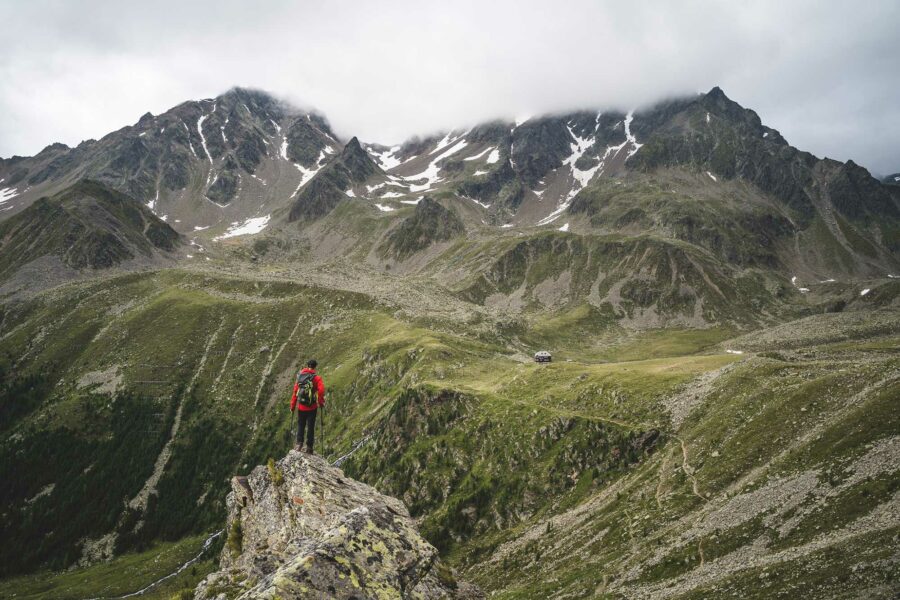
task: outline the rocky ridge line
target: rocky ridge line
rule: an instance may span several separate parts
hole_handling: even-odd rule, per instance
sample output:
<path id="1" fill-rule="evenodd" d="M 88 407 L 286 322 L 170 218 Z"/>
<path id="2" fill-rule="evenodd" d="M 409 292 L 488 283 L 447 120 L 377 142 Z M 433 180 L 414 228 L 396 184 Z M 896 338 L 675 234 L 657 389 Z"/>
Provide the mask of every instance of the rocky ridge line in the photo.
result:
<path id="1" fill-rule="evenodd" d="M 413 598 L 422 600 L 483 598 L 483 594 L 474 586 L 457 580 L 454 572 L 440 561 L 435 548 L 422 538 L 403 503 L 351 478 L 319 457 L 292 451 L 281 460 L 257 467 L 246 477 L 234 477 L 227 500 L 228 514 L 226 529 L 228 539 L 220 559 L 220 570 L 207 577 L 196 589 L 195 600 L 227 598 L 310 599 Z"/>

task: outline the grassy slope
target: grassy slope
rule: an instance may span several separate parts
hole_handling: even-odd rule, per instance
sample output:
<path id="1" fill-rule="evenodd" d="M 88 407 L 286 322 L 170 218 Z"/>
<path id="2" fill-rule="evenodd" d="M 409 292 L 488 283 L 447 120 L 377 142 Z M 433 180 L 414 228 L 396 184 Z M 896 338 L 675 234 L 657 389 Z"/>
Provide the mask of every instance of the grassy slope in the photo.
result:
<path id="1" fill-rule="evenodd" d="M 809 349 L 810 359 L 782 353 L 781 358 L 751 357 L 723 375 L 711 389 L 698 387 L 697 407 L 656 455 L 608 488 L 600 489 L 572 510 L 555 512 L 553 518 L 537 517 L 499 540 L 508 543 L 488 561 L 473 566 L 472 573 L 485 587 L 502 590 L 500 597 L 523 598 L 557 595 L 569 597 L 710 597 L 737 591 L 741 597 L 840 597 L 863 588 L 867 597 L 891 597 L 897 552 L 875 549 L 899 532 L 896 515 L 866 524 L 866 519 L 897 503 L 896 444 L 899 429 L 895 400 L 900 396 L 900 358 L 884 348 L 872 349 L 864 338 L 839 349 L 828 347 Z M 896 327 L 888 339 L 895 349 L 899 338 Z M 869 456 L 866 469 L 859 460 Z M 540 568 L 534 560 L 543 555 Z"/>
<path id="2" fill-rule="evenodd" d="M 461 568 L 488 589 L 509 597 L 543 597 L 554 591 L 588 598 L 599 588 L 629 596 L 692 571 L 696 541 L 679 545 L 678 536 L 712 504 L 692 493 L 694 475 L 701 495 L 723 500 L 754 465 L 776 465 L 772 454 L 816 418 L 833 415 L 836 429 L 858 422 L 859 434 L 839 456 L 848 456 L 898 429 L 883 409 L 836 412 L 864 383 L 897 366 L 888 349 L 895 347 L 896 327 L 881 326 L 877 340 L 854 338 L 858 323 L 822 345 L 814 358 L 791 355 L 792 331 L 734 341 L 781 354 L 744 360 L 714 347 L 732 333 L 727 330 L 670 330 L 628 334 L 597 325 L 590 314 L 575 314 L 572 321 L 609 340 L 608 344 L 575 345 L 580 333 L 563 315 L 518 332 L 516 338 L 467 335 L 459 324 L 407 322 L 362 295 L 277 283 L 165 271 L 68 286 L 21 305 L 6 306 L 1 334 L 7 380 L 43 374 L 60 384 L 40 386 L 31 403 L 20 404 L 5 387 L 1 408 L 12 416 L 0 454 L 4 473 L 16 473 L 2 522 L 5 536 L 29 547 L 35 527 L 54 532 L 59 543 L 40 547 L 26 558 L 58 567 L 77 556 L 76 539 L 118 529 L 126 535 L 141 516 L 145 524 L 135 534 L 119 537 L 122 549 L 141 549 L 159 538 L 173 540 L 219 527 L 226 477 L 286 451 L 291 427 L 284 410 L 292 369 L 307 355 L 319 358 L 330 390 L 323 449 L 336 457 L 369 432 L 372 440 L 344 466 L 352 474 L 404 499 L 422 522 L 423 531 Z M 72 475 L 42 466 L 62 461 L 71 438 L 130 447 L 143 431 L 148 442 L 124 459 L 115 451 L 99 462 L 88 445 L 84 461 L 73 460 L 85 497 L 112 485 L 126 499 L 137 494 L 168 434 L 179 404 L 183 415 L 173 452 L 145 515 L 129 515 L 80 530 L 54 531 L 60 505 L 57 489 L 29 504 L 25 500 Z M 125 410 L 138 430 L 91 429 L 91 422 L 108 423 L 128 402 L 77 384 L 84 372 L 102 372 L 117 364 L 123 388 L 144 394 L 148 411 Z M 693 378 L 741 360 L 678 430 L 671 425 L 664 403 Z M 710 561 L 759 537 L 758 515 L 714 543 L 702 535 Z M 516 358 L 522 343 L 574 347 L 569 361 L 540 366 Z M 861 510 L 884 501 L 894 481 L 888 473 L 885 488 L 848 490 L 867 499 Z M 831 460 L 832 450 L 819 449 L 792 469 L 808 469 Z M 825 390 L 835 398 L 818 409 L 799 410 Z M 839 368 L 849 369 L 856 384 L 844 388 L 833 382 Z M 41 447 L 44 456 L 23 463 L 21 451 Z M 811 589 L 822 570 L 813 570 L 799 582 Z M 835 328 L 852 316 L 829 315 L 829 328 Z M 534 561 L 552 555 L 553 575 Z M 681 440 L 688 450 L 690 467 L 684 469 Z M 856 538 L 834 549 L 849 552 Z M 656 548 L 674 548 L 670 554 L 654 555 Z M 894 388 L 874 390 L 889 399 Z M 731 574 L 737 586 L 746 572 Z M 646 444 L 652 429 L 662 434 Z"/>
<path id="3" fill-rule="evenodd" d="M 81 600 L 85 598 L 111 598 L 131 593 L 144 588 L 168 573 L 174 573 L 177 569 L 200 553 L 205 536 L 191 536 L 176 542 L 161 543 L 141 553 L 126 554 L 108 563 L 102 563 L 88 568 L 65 572 L 44 572 L 8 579 L 0 582 L 0 597 L 22 600 Z M 213 547 L 199 560 L 179 574 L 156 585 L 140 596 L 149 600 L 163 599 L 168 600 L 182 591 L 193 589 L 202 578 L 214 568 Z"/>

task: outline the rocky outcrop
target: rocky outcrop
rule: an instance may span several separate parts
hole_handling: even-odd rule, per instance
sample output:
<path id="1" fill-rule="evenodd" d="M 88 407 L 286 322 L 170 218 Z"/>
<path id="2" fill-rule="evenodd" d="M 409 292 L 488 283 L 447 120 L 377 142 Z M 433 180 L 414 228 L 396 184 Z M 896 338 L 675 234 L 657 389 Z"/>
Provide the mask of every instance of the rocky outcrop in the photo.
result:
<path id="1" fill-rule="evenodd" d="M 195 598 L 201 600 L 224 598 L 338 599 L 389 598 L 442 599 L 483 598 L 478 588 L 456 580 L 454 572 L 441 562 L 434 547 L 422 538 L 403 503 L 351 478 L 319 457 L 291 451 L 283 460 L 255 468 L 248 477 L 234 477 L 228 499 L 227 541 L 220 560 L 220 569 L 198 585 Z"/>
<path id="2" fill-rule="evenodd" d="M 360 145 L 358 140 L 355 136 L 345 146 L 339 156 L 323 167 L 298 193 L 289 213 L 288 221 L 313 220 L 326 216 L 341 202 L 348 198 L 347 191 L 364 182 L 372 176 L 383 172 Z"/>
<path id="3" fill-rule="evenodd" d="M 426 196 L 417 204 L 412 216 L 404 220 L 389 236 L 381 248 L 384 255 L 392 255 L 401 260 L 436 243 L 450 240 L 465 233 L 465 227 L 461 219 L 454 210 L 446 208 L 438 202 Z"/>

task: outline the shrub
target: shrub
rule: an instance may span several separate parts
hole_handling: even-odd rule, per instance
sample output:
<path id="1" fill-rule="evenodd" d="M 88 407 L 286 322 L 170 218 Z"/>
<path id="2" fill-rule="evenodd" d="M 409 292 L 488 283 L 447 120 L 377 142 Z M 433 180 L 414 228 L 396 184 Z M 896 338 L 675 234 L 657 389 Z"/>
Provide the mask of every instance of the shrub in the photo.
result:
<path id="1" fill-rule="evenodd" d="M 267 462 L 267 466 L 270 477 L 272 481 L 275 486 L 280 486 L 284 484 L 284 479 L 282 470 L 277 467 L 273 458 L 270 457 Z"/>
<path id="2" fill-rule="evenodd" d="M 227 542 L 228 547 L 233 557 L 236 557 L 240 555 L 242 551 L 242 529 L 240 519 L 240 512 L 231 525 L 229 532 Z"/>

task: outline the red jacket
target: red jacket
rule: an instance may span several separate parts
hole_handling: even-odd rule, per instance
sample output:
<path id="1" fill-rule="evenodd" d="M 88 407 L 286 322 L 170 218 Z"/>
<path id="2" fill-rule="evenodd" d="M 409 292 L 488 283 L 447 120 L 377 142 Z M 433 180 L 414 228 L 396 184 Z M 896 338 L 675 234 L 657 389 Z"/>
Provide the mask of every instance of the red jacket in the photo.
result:
<path id="1" fill-rule="evenodd" d="M 299 387 L 299 383 L 295 382 L 290 407 L 292 411 L 296 408 L 301 411 L 311 411 L 316 410 L 316 408 L 324 406 L 325 400 L 324 401 L 325 389 L 324 382 L 320 376 L 315 375 L 313 379 L 313 385 L 317 388 L 318 401 L 316 406 L 307 406 L 297 402 L 297 398 Z M 315 374 L 317 372 L 313 369 L 305 368 L 300 371 L 300 374 L 309 373 Z"/>

